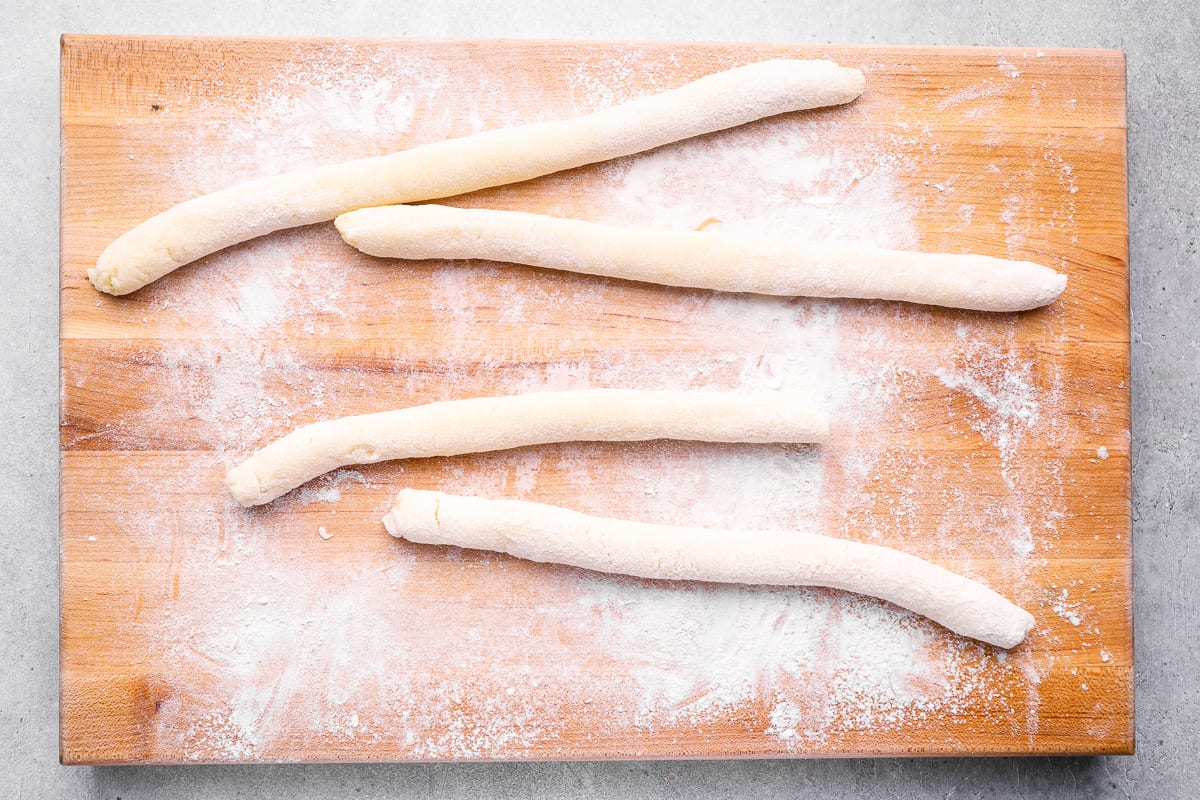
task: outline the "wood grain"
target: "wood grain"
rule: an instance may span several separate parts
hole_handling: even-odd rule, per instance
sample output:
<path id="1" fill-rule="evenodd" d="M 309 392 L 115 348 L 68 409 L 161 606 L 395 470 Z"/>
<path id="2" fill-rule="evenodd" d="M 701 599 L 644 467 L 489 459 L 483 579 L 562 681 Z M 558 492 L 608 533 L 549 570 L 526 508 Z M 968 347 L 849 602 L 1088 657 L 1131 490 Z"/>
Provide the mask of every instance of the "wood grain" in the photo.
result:
<path id="1" fill-rule="evenodd" d="M 1126 753 L 1133 751 L 1127 250 L 1124 59 L 1108 51 L 487 41 L 254 40 L 68 36 L 62 40 L 62 508 L 61 757 L 64 763 L 482 760 L 917 754 Z M 367 156 L 500 125 L 585 112 L 742 63 L 777 57 L 828 57 L 867 72 L 869 89 L 855 105 L 766 120 L 650 157 L 707 153 L 806 136 L 822 196 L 882 185 L 923 249 L 1039 260 L 1070 275 L 1062 301 L 1032 313 L 998 316 L 886 303 L 738 298 L 491 263 L 390 262 L 353 252 L 327 224 L 283 232 L 208 256 L 125 298 L 97 294 L 84 273 L 114 237 L 174 202 L 276 169 Z M 807 708 L 804 683 L 838 679 L 836 653 L 817 656 L 810 673 L 760 675 L 755 689 L 697 716 L 641 707 L 625 692 L 631 663 L 594 641 L 611 608 L 580 612 L 582 598 L 617 593 L 689 599 L 702 589 L 596 576 L 484 553 L 415 546 L 388 538 L 378 523 L 399 485 L 449 490 L 486 478 L 487 491 L 668 523 L 701 512 L 652 491 L 644 476 L 719 499 L 738 466 L 764 459 L 819 468 L 812 522 L 825 533 L 897 546 L 994 585 L 1035 614 L 1036 630 L 1006 658 L 876 601 L 848 601 L 836 592 L 738 589 L 739 597 L 882 619 L 909 632 L 947 672 L 894 715 L 841 707 L 812 735 L 779 736 L 781 697 Z M 224 467 L 292 427 L 326 417 L 527 388 L 634 380 L 644 386 L 734 386 L 790 348 L 783 321 L 833 319 L 832 375 L 887 374 L 864 387 L 841 383 L 846 405 L 826 448 L 755 447 L 688 443 L 568 444 L 475 456 L 373 465 L 251 512 L 234 508 L 222 485 Z M 636 224 L 628 177 L 648 161 L 636 156 L 448 201 Z M 712 186 L 715 204 L 745 177 L 732 174 Z M 1012 548 L 1026 525 L 1030 551 Z"/>

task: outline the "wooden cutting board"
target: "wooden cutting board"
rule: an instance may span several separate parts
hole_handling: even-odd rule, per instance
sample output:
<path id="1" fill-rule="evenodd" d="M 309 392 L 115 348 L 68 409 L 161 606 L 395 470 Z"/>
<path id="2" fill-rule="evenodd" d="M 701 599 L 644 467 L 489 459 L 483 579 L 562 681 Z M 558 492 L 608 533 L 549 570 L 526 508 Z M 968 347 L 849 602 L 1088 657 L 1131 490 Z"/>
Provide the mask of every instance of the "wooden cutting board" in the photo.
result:
<path id="1" fill-rule="evenodd" d="M 67 36 L 62 42 L 62 382 L 61 759 L 66 763 L 489 760 L 884 754 L 1129 753 L 1133 747 L 1125 96 L 1123 55 L 1105 51 L 483 41 L 247 40 Z M 848 107 L 790 114 L 637 156 L 453 199 L 456 204 L 517 209 L 623 224 L 688 228 L 708 226 L 1036 260 L 1070 275 L 1065 297 L 1049 308 L 1018 315 L 988 315 L 899 304 L 718 295 L 481 262 L 391 262 L 355 253 L 326 224 L 280 233 L 215 254 L 125 298 L 97 294 L 84 276 L 107 242 L 149 216 L 193 195 L 286 169 L 367 156 L 493 127 L 576 115 L 750 61 L 779 57 L 831 58 L 867 73 L 867 93 Z M 802 528 L 901 548 L 986 582 L 1031 611 L 1038 621 L 1026 644 L 1004 654 L 881 602 L 831 591 L 654 583 L 392 540 L 378 521 L 401 486 L 540 500 L 599 514 L 678 524 Z M 236 507 L 221 483 L 225 468 L 295 426 L 320 419 L 457 397 L 588 386 L 793 389 L 827 398 L 835 425 L 825 447 L 578 443 L 341 470 L 256 511 Z"/>

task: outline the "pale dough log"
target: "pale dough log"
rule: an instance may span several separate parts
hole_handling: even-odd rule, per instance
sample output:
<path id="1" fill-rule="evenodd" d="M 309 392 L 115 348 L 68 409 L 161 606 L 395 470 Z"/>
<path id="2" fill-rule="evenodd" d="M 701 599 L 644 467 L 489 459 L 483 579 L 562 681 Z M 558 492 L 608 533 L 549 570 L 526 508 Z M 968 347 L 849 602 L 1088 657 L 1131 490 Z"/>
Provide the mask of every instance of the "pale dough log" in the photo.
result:
<path id="1" fill-rule="evenodd" d="M 1028 310 L 1054 301 L 1066 287 L 1066 276 L 1038 264 L 977 255 L 935 254 L 881 249 L 859 244 L 809 241 L 714 231 L 660 230 L 611 226 L 523 212 L 459 208 L 437 205 L 398 205 L 363 209 L 339 216 L 335 223 L 346 242 L 374 256 L 414 259 L 487 259 L 667 285 L 772 295 L 882 299 L 997 312 Z"/>
<path id="2" fill-rule="evenodd" d="M 850 102 L 864 90 L 863 74 L 827 61 L 771 60 L 713 74 L 683 86 L 580 117 L 493 130 L 378 157 L 298 171 L 254 181 L 189 200 L 147 220 L 109 245 L 88 273 L 95 288 L 114 295 L 127 294 L 181 266 L 220 249 L 278 230 L 329 220 L 343 212 L 363 207 L 444 197 L 525 180 L 574 167 L 623 156 L 785 112 Z"/>
<path id="3" fill-rule="evenodd" d="M 339 418 L 307 425 L 270 444 L 227 473 L 226 480 L 232 494 L 244 507 L 266 503 L 321 474 L 342 466 L 396 459 L 459 455 L 565 441 L 640 441 L 656 439 L 754 443 L 799 443 L 824 441 L 829 423 L 823 411 L 797 397 L 785 393 L 662 391 L 592 389 L 446 401 L 385 412 Z"/>
<path id="4" fill-rule="evenodd" d="M 764 585 L 829 587 L 880 598 L 929 618 L 956 633 L 1007 649 L 1020 643 L 1034 624 L 1034 617 L 985 585 L 908 554 L 889 548 L 794 531 L 752 531 L 666 526 L 595 517 L 558 507 L 527 502 L 448 495 L 439 492 L 404 489 L 383 521 L 390 534 L 415 542 L 504 552 L 520 558 L 646 578 Z"/>

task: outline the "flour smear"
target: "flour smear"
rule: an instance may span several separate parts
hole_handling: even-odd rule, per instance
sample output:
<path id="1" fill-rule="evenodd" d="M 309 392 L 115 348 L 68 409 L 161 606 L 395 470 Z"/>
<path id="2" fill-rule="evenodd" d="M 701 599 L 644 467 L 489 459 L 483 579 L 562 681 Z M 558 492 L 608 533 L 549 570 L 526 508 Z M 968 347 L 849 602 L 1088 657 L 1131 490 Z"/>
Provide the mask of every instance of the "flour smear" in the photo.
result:
<path id="1" fill-rule="evenodd" d="M 173 299 L 171 311 L 195 326 L 195 339 L 162 345 L 165 374 L 142 416 L 123 423 L 154 428 L 184 418 L 207 447 L 153 478 L 129 469 L 149 497 L 194 491 L 190 512 L 129 510 L 122 531 L 148 553 L 170 548 L 181 586 L 201 587 L 139 622 L 161 646 L 165 680 L 184 686 L 164 703 L 156 723 L 158 747 L 198 761 L 285 760 L 298 744 L 350 759 L 368 744 L 374 757 L 450 759 L 568 755 L 583 730 L 600 741 L 621 742 L 650 731 L 700 733 L 713 721 L 736 718 L 762 750 L 803 752 L 855 732 L 878 733 L 985 709 L 1034 733 L 1040 660 L 1027 651 L 1008 658 L 880 601 L 832 591 L 654 583 L 447 549 L 436 552 L 339 528 L 339 504 L 367 496 L 375 520 L 399 485 L 379 485 L 372 472 L 340 471 L 257 512 L 238 508 L 223 489 L 221 472 L 271 431 L 336 412 L 346 385 L 305 366 L 302 341 L 273 340 L 268 334 L 289 321 L 316 338 L 356 312 L 344 299 L 352 266 L 307 255 L 299 238 L 267 237 L 221 259 L 233 275 L 211 292 Z M 1002 560 L 1007 593 L 1028 607 L 1038 600 L 1024 577 L 1054 528 L 1043 523 L 1062 505 L 1055 485 L 1035 484 L 1015 466 L 1022 442 L 1055 418 L 1056 386 L 1038 375 L 1012 339 L 971 343 L 992 321 L 969 325 L 947 346 L 943 324 L 924 309 L 663 290 L 655 315 L 715 334 L 672 356 L 621 350 L 530 363 L 520 373 L 494 371 L 500 389 L 514 392 L 601 386 L 783 389 L 824 399 L 837 423 L 828 447 L 631 445 L 614 467 L 586 444 L 527 449 L 439 466 L 443 491 L 535 498 L 544 474 L 561 475 L 556 494 L 578 510 L 662 522 L 728 527 L 806 529 L 913 548 L 927 557 Z M 599 166 L 588 185 L 596 221 L 685 229 L 706 227 L 914 248 L 918 207 L 899 180 L 922 166 L 898 158 L 888 138 L 840 140 L 838 117 L 791 115 Z M 327 159 L 380 152 L 397 136 L 437 137 L 453 117 L 473 129 L 521 121 L 493 92 L 467 91 L 446 63 L 410 57 L 382 64 L 370 77 L 345 69 L 333 49 L 257 87 L 254 108 L 215 108 L 162 177 L 178 195 Z M 933 387 L 969 414 L 962 427 L 994 455 L 1003 489 L 984 507 L 968 500 L 955 528 L 914 529 L 929 480 L 955 482 L 898 451 L 888 432 L 910 425 L 912 387 Z M 495 366 L 454 361 L 489 346 L 480 308 L 503 308 L 501 321 L 536 327 L 555 298 L 531 296 L 499 267 L 448 265 L 432 274 L 427 303 L 445 319 L 445 374 L 466 376 Z M 575 69 L 568 91 L 576 108 L 593 109 L 630 94 L 598 64 Z M 571 301 L 620 303 L 622 287 L 609 281 L 578 279 Z M 589 341 L 589 321 L 566 319 L 554 331 L 562 340 Z M 1080 613 L 1065 593 L 1055 601 L 1068 615 Z M 614 65 L 637 77 L 638 59 Z M 369 392 L 372 375 L 350 376 Z M 893 322 L 918 335 L 895 336 Z"/>

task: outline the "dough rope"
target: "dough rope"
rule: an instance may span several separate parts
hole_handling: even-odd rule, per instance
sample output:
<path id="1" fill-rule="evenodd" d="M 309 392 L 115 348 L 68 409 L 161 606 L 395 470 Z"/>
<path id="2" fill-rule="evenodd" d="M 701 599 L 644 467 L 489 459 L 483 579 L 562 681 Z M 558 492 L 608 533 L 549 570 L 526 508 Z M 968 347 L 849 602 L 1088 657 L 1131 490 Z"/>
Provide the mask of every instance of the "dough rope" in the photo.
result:
<path id="1" fill-rule="evenodd" d="M 326 472 L 347 465 L 398 459 L 456 455 L 567 441 L 640 441 L 658 439 L 754 443 L 802 443 L 823 441 L 829 432 L 826 414 L 796 396 L 783 393 L 664 391 L 591 389 L 445 401 L 391 411 L 340 418 L 306 425 L 269 445 L 226 473 L 226 482 L 233 496 L 245 507 L 266 503 Z"/>
<path id="2" fill-rule="evenodd" d="M 1029 310 L 1054 301 L 1064 290 L 1067 277 L 1039 264 L 976 255 L 934 254 L 880 249 L 858 244 L 806 241 L 713 231 L 660 230 L 619 227 L 521 212 L 457 208 L 435 205 L 366 208 L 339 216 L 334 222 L 345 241 L 369 255 L 415 259 L 486 259 L 667 285 L 772 295 L 882 299 L 997 312 Z"/>
<path id="3" fill-rule="evenodd" d="M 186 201 L 145 221 L 110 244 L 87 274 L 97 290 L 116 295 L 127 294 L 194 260 L 227 247 L 278 230 L 330 220 L 341 213 L 363 207 L 447 197 L 494 186 L 518 182 L 591 163 L 624 156 L 786 112 L 850 102 L 863 92 L 863 74 L 827 61 L 770 60 L 706 76 L 683 86 L 576 118 L 496 129 L 378 157 L 319 167 L 256 180 Z"/>
<path id="4" fill-rule="evenodd" d="M 922 615 L 963 636 L 1005 648 L 1017 646 L 1034 625 L 1034 617 L 985 585 L 908 554 L 889 548 L 795 531 L 746 531 L 657 525 L 590 516 L 560 507 L 513 500 L 492 500 L 410 489 L 400 490 L 394 507 L 382 520 L 390 535 L 415 542 L 499 551 L 521 558 L 643 578 L 768 585 L 829 587 L 880 598 Z"/>

